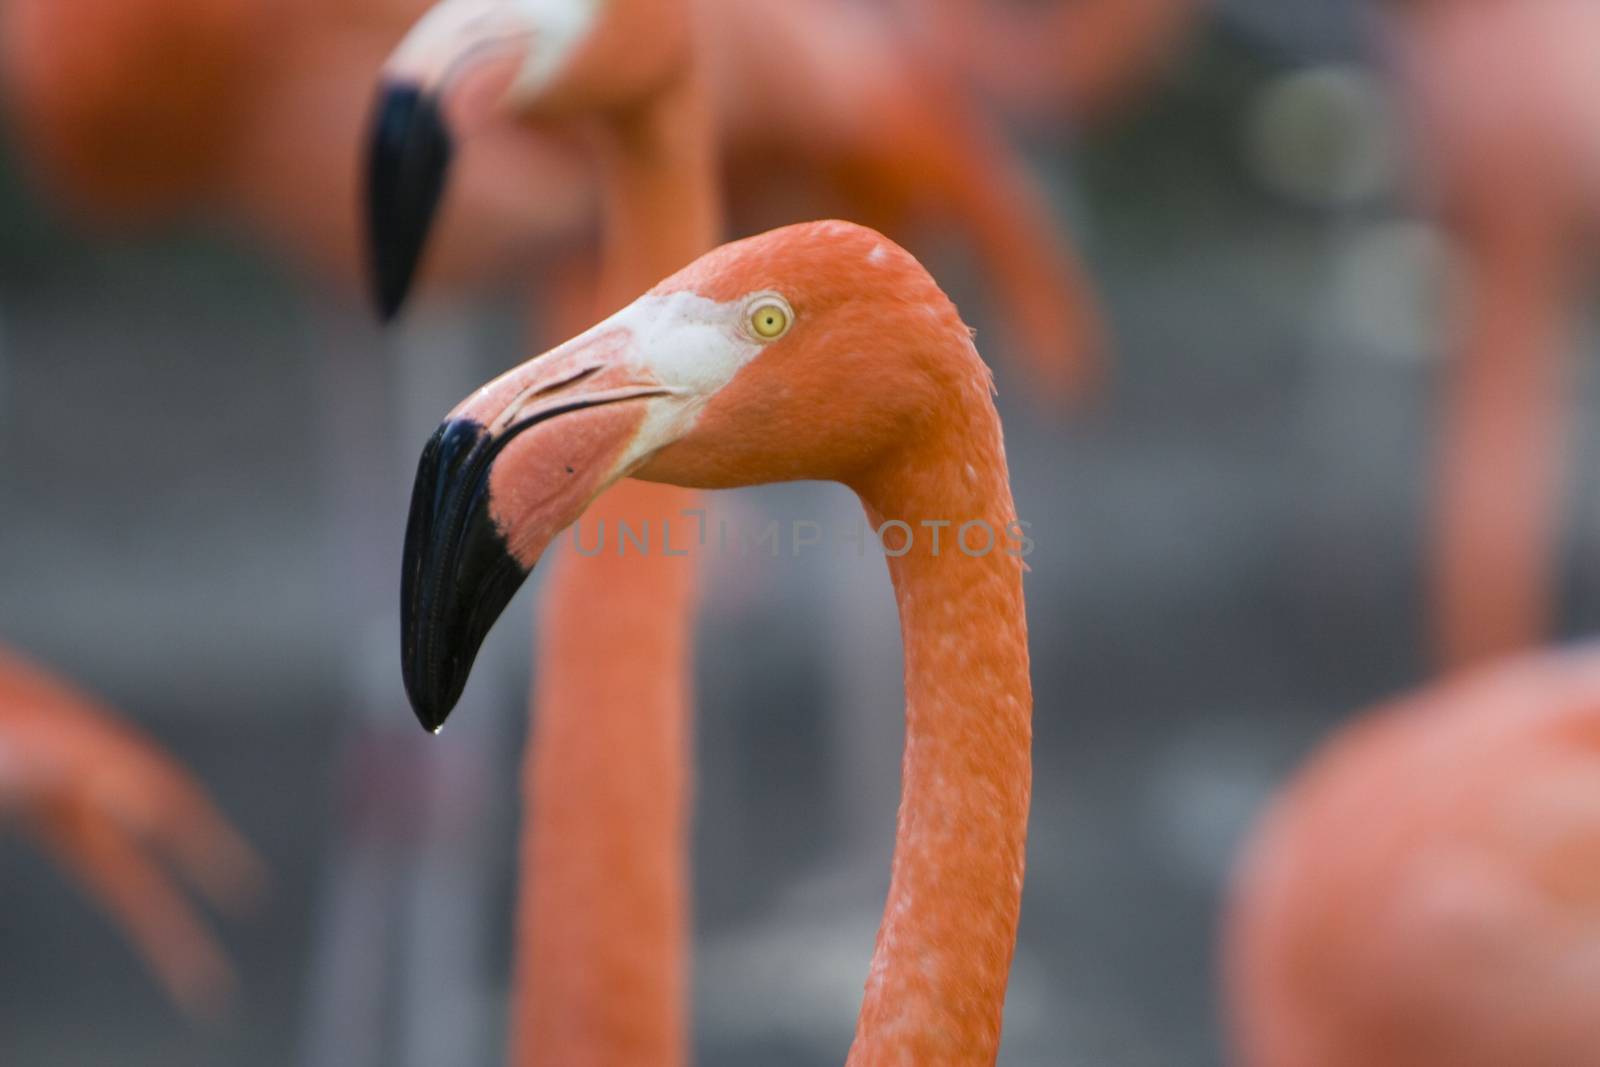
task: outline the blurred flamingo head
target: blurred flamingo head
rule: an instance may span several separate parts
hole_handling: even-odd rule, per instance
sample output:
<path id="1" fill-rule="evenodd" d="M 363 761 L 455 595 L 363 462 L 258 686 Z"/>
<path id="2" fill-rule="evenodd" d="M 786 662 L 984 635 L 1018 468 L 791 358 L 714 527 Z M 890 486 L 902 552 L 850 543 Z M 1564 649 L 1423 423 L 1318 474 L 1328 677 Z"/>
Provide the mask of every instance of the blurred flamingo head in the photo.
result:
<path id="1" fill-rule="evenodd" d="M 378 305 L 386 320 L 398 313 L 415 276 L 447 179 L 456 144 L 475 129 L 496 119 L 567 120 L 585 116 L 621 117 L 684 72 L 688 51 L 687 6 L 667 0 L 442 0 L 418 22 L 385 64 L 373 125 L 369 161 L 369 237 Z"/>

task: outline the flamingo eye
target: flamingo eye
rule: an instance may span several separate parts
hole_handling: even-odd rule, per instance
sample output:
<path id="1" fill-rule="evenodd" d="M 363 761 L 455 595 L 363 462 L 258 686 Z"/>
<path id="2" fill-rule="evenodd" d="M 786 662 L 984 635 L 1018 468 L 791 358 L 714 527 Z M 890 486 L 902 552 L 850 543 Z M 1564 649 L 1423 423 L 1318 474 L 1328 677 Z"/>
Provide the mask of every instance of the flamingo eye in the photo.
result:
<path id="1" fill-rule="evenodd" d="M 776 340 L 787 332 L 792 322 L 792 314 L 786 303 L 775 297 L 763 297 L 751 306 L 748 319 L 750 328 L 757 338 L 764 341 Z"/>

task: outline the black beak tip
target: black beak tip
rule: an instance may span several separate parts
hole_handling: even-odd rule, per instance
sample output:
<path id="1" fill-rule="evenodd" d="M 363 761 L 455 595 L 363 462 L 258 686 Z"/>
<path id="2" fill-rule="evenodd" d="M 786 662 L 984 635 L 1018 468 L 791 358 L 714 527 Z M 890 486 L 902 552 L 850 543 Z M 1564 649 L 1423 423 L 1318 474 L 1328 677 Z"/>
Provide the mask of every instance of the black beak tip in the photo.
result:
<path id="1" fill-rule="evenodd" d="M 447 624 L 438 627 L 429 633 L 419 634 L 411 612 L 403 610 L 405 616 L 402 653 L 404 684 L 411 707 L 421 726 L 431 734 L 438 734 L 456 706 L 464 689 L 478 645 L 472 644 L 463 650 L 463 634 L 458 626 Z M 465 665 L 460 667 L 460 655 L 465 650 Z M 419 655 L 419 645 L 425 646 Z"/>
<path id="2" fill-rule="evenodd" d="M 442 702 L 432 696 L 424 696 L 410 691 L 408 685 L 408 693 L 413 711 L 422 727 L 431 734 L 439 734 L 452 709 L 451 705 Z"/>
<path id="3" fill-rule="evenodd" d="M 401 595 L 402 665 L 405 687 L 415 713 L 424 728 L 436 734 L 457 704 L 484 638 L 529 573 L 512 555 L 489 513 L 488 471 L 499 448 L 482 425 L 464 418 L 446 421 L 430 439 L 420 459 L 405 540 Z"/>
<path id="4" fill-rule="evenodd" d="M 373 117 L 367 171 L 367 209 L 369 256 L 377 308 L 384 322 L 393 321 L 404 303 L 419 265 L 444 188 L 453 149 L 436 97 L 419 86 L 391 81 L 381 88 Z"/>

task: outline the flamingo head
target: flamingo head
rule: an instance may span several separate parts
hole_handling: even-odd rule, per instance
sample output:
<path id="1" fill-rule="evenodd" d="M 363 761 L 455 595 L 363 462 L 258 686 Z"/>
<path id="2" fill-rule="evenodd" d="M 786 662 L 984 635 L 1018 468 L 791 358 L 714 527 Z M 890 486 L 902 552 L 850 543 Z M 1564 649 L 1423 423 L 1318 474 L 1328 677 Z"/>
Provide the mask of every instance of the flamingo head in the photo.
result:
<path id="1" fill-rule="evenodd" d="M 368 238 L 378 307 L 385 320 L 398 314 L 411 285 L 446 184 L 456 142 L 499 115 L 535 121 L 623 113 L 682 73 L 688 52 L 687 6 L 668 0 L 440 0 L 417 23 L 385 64 L 370 134 L 368 164 Z"/>
<path id="2" fill-rule="evenodd" d="M 959 405 L 989 402 L 989 377 L 955 308 L 914 258 L 872 230 L 839 221 L 795 225 L 724 246 L 704 256 L 589 331 L 486 384 L 453 411 L 429 441 L 420 461 L 406 537 L 402 589 L 402 654 L 407 690 L 422 725 L 436 731 L 455 705 L 485 634 L 550 543 L 606 488 L 624 476 L 705 489 L 795 480 L 832 480 L 855 486 L 925 439 L 924 429 Z"/>

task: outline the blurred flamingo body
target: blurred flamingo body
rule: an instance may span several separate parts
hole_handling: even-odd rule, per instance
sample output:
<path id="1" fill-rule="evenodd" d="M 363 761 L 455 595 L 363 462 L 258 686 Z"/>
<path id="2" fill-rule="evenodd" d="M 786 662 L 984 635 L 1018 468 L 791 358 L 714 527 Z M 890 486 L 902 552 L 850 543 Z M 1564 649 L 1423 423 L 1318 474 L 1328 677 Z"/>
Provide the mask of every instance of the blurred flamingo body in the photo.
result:
<path id="1" fill-rule="evenodd" d="M 1600 654 L 1589 650 L 1543 653 L 1472 671 L 1380 710 L 1345 730 L 1319 752 L 1273 806 L 1249 849 L 1234 892 L 1227 942 L 1233 1029 L 1244 1067 L 1573 1067 L 1600 1062 L 1600 925 Z"/>
<path id="2" fill-rule="evenodd" d="M 350 150 L 368 117 L 371 86 L 385 54 L 427 4 L 426 0 L 94 0 L 65 5 L 49 0 L 9 0 L 0 7 L 0 76 L 9 124 L 24 151 L 21 159 L 46 194 L 69 209 L 75 221 L 98 228 L 132 231 L 184 220 L 220 223 L 353 291 L 365 268 L 359 225 L 359 154 Z M 512 268 L 528 273 L 553 246 L 581 241 L 594 200 L 581 150 L 555 137 L 509 137 L 488 131 L 460 176 L 462 191 L 429 264 L 429 283 L 479 290 Z"/>
<path id="3" fill-rule="evenodd" d="M 599 325 L 479 389 L 452 412 L 423 452 L 409 521 L 402 593 L 403 666 L 413 706 L 425 723 L 442 724 L 453 708 L 487 628 L 552 540 L 614 481 L 628 475 L 669 484 L 713 488 L 793 480 L 837 480 L 856 490 L 875 526 L 893 516 L 913 526 L 955 514 L 1005 532 L 1015 520 L 990 378 L 957 311 L 915 259 L 874 232 L 846 222 L 795 225 L 722 247 L 669 278 Z M 906 748 L 891 886 L 849 1061 L 852 1065 L 994 1063 L 1019 911 L 1030 791 L 1031 697 L 1020 559 L 1012 551 L 937 554 L 925 538 L 888 562 L 901 613 L 907 688 Z"/>
<path id="4" fill-rule="evenodd" d="M 1493 0 L 1390 5 L 1389 27 L 1396 69 L 1410 108 L 1427 188 L 1466 257 L 1464 294 L 1444 394 L 1434 507 L 1430 525 L 1430 637 L 1440 665 L 1452 670 L 1541 644 L 1552 626 L 1556 608 L 1555 556 L 1564 465 L 1560 457 L 1567 420 L 1566 390 L 1572 309 L 1584 244 L 1600 216 L 1600 9 L 1585 0 Z"/>
<path id="5" fill-rule="evenodd" d="M 221 815 L 198 782 L 153 743 L 98 702 L 14 653 L 0 648 L 0 814 L 18 818 L 124 929 L 135 947 L 175 1001 L 191 1012 L 204 1013 L 221 1007 L 232 987 L 233 973 L 220 948 L 165 872 L 161 859 L 169 860 L 207 899 L 231 909 L 246 903 L 262 879 L 262 866 L 250 848 Z"/>

